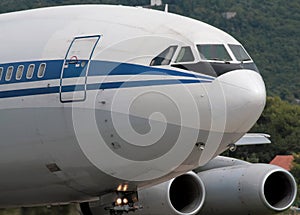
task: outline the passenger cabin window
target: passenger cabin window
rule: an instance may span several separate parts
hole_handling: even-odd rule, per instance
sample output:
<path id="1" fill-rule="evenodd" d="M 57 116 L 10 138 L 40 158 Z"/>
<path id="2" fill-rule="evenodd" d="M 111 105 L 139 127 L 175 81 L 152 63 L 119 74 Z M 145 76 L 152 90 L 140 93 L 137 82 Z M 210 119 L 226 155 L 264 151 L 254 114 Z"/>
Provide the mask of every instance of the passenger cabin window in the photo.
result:
<path id="1" fill-rule="evenodd" d="M 229 45 L 230 48 L 236 59 L 236 60 L 241 61 L 249 61 L 251 60 L 250 56 L 249 56 L 241 45 Z"/>
<path id="2" fill-rule="evenodd" d="M 29 79 L 31 79 L 33 77 L 35 66 L 34 64 L 30 64 L 27 70 L 26 78 Z"/>
<path id="3" fill-rule="evenodd" d="M 206 60 L 221 61 L 232 61 L 232 59 L 226 49 L 224 45 L 218 44 L 213 44 L 209 45 L 205 44 L 206 45 L 197 45 L 197 48 L 199 52 L 201 58 Z"/>
<path id="4" fill-rule="evenodd" d="M 7 69 L 6 75 L 5 78 L 6 81 L 10 81 L 11 79 L 14 67 L 13 66 L 9 66 Z"/>
<path id="5" fill-rule="evenodd" d="M 16 79 L 19 80 L 21 79 L 23 74 L 24 68 L 24 67 L 25 66 L 22 65 L 18 66 L 16 75 Z"/>
<path id="6" fill-rule="evenodd" d="M 176 50 L 178 46 L 170 46 L 153 59 L 152 60 L 150 64 L 150 66 L 169 65 L 171 61 L 171 60 L 173 57 Z"/>
<path id="7" fill-rule="evenodd" d="M 176 62 L 176 63 L 181 62 L 191 62 L 195 60 L 194 55 L 193 55 L 191 47 L 182 47 L 177 57 Z"/>
<path id="8" fill-rule="evenodd" d="M 0 67 L 0 80 L 2 80 L 3 71 L 3 67 Z"/>
<path id="9" fill-rule="evenodd" d="M 41 78 L 44 76 L 46 68 L 46 64 L 45 63 L 41 63 L 43 64 L 40 64 L 38 71 L 38 77 Z"/>

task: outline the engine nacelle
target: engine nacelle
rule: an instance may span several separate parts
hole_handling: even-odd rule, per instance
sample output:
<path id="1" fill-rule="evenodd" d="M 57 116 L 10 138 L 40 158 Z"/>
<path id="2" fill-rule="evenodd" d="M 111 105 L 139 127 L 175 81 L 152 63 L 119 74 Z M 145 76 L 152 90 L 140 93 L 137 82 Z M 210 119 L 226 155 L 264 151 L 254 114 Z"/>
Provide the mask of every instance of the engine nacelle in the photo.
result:
<path id="1" fill-rule="evenodd" d="M 266 215 L 281 212 L 289 208 L 295 200 L 297 188 L 296 183 L 292 175 L 285 170 L 276 166 L 265 164 L 249 164 L 230 167 L 218 168 L 198 173 L 198 175 L 204 183 L 206 191 L 206 197 L 204 205 L 199 214 L 212 215 L 225 214 L 252 215 Z"/>
<path id="2" fill-rule="evenodd" d="M 295 200 L 297 191 L 297 185 L 292 175 L 287 171 L 279 167 L 267 164 L 252 164 L 242 161 L 230 158 L 222 157 L 217 157 L 204 166 L 197 169 L 198 173 L 190 172 L 158 185 L 138 191 L 139 202 L 143 207 L 143 209 L 128 213 L 135 215 L 156 215 L 169 214 L 190 215 L 194 214 L 203 215 L 222 215 L 226 214 L 235 215 L 265 215 L 279 213 L 289 208 Z M 111 203 L 114 198 L 110 197 L 106 202 L 102 196 L 100 201 L 82 206 L 83 211 L 87 211 L 87 215 L 109 214 L 109 211 L 105 210 L 105 206 L 104 202 Z"/>
<path id="3" fill-rule="evenodd" d="M 204 202 L 205 196 L 205 189 L 203 184 L 199 177 L 193 172 L 190 172 L 164 183 L 146 189 L 139 192 L 139 200 L 141 204 L 144 208 L 136 213 L 135 214 L 159 215 L 166 214 L 172 214 L 189 215 L 196 214 L 201 208 Z"/>

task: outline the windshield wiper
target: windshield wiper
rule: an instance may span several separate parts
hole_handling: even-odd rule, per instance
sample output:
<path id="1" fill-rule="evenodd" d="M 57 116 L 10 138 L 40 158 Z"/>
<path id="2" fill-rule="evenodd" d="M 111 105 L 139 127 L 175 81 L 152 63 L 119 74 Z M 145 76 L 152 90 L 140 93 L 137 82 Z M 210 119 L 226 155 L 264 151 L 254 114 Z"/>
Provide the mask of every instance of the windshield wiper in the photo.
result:
<path id="1" fill-rule="evenodd" d="M 243 62 L 246 61 L 250 61 L 252 59 L 248 58 L 246 58 L 239 61 Z"/>

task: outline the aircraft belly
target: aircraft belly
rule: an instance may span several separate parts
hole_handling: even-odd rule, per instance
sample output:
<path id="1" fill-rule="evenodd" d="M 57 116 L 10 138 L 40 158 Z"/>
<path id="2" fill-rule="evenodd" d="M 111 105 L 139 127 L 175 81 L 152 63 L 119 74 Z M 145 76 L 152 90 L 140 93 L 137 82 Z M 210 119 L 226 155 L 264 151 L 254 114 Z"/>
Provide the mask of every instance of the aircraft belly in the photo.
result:
<path id="1" fill-rule="evenodd" d="M 118 89 L 114 90 L 92 90 L 87 92 L 87 98 L 85 102 L 60 103 L 57 94 L 36 96 L 30 96 L 4 100 L 0 105 L 1 120 L 0 125 L 1 134 L 0 169 L 2 177 L 0 179 L 0 207 L 10 206 L 12 202 L 16 205 L 25 205 L 72 201 L 92 198 L 106 192 L 110 192 L 121 183 L 130 181 L 133 186 L 142 186 L 160 180 L 164 181 L 204 164 L 227 146 L 228 142 L 242 134 L 232 134 L 219 131 L 209 131 L 210 125 L 211 104 L 202 85 L 195 84 L 188 87 L 181 85 Z"/>
<path id="2" fill-rule="evenodd" d="M 86 142 L 79 143 L 72 119 L 72 113 L 73 109 L 69 108 L 49 107 L 51 108 L 42 107 L 38 108 L 6 109 L 1 110 L 1 121 L 0 125 L 1 133 L 0 170 L 1 174 L 0 181 L 0 207 L 18 206 L 25 205 L 43 204 L 59 202 L 66 202 L 84 200 L 92 198 L 101 193 L 110 191 L 123 181 L 113 176 L 113 172 L 106 173 L 109 170 L 96 167 L 92 163 L 82 151 L 81 147 L 86 144 L 88 146 Z M 120 137 L 116 135 L 114 141 L 119 143 L 121 147 L 121 152 L 116 152 L 117 146 L 110 145 L 111 134 L 115 132 L 104 123 L 100 123 L 111 113 L 99 109 L 96 113 L 100 131 L 103 137 L 106 142 L 97 142 L 101 149 L 110 147 L 115 156 L 126 156 L 130 159 L 147 159 L 152 156 L 160 157 L 160 155 L 156 148 L 150 146 L 149 152 L 143 149 L 146 157 L 134 156 L 140 152 L 138 148 L 123 148 L 123 144 L 130 144 L 122 141 Z M 111 164 L 107 168 L 114 172 L 121 171 L 123 164 L 117 163 L 113 157 L 109 160 Z M 165 152 L 169 150 L 168 141 L 171 141 L 173 137 L 164 137 L 158 144 L 164 143 L 166 147 L 162 147 L 162 151 Z M 133 116 L 132 120 L 135 126 L 141 125 L 140 132 L 145 123 L 145 119 L 139 119 Z M 168 133 L 176 134 L 178 128 L 171 124 Z M 82 132 L 92 141 L 93 134 L 88 129 Z M 88 113 L 80 108 L 80 115 L 84 116 Z M 97 158 L 99 162 L 104 162 L 103 158 L 100 154 Z M 144 168 L 151 167 L 144 162 Z M 119 169 L 114 168 L 119 165 Z M 136 186 L 142 182 L 137 182 Z"/>
<path id="3" fill-rule="evenodd" d="M 1 121 L 0 125 L 1 131 L 0 170 L 1 174 L 0 181 L 0 207 L 10 206 L 13 201 L 15 205 L 22 205 L 39 203 L 66 202 L 83 199 L 89 199 L 99 193 L 113 188 L 120 181 L 103 173 L 92 165 L 83 154 L 77 142 L 70 119 L 70 113 L 62 108 L 42 108 L 33 108 L 1 110 Z"/>

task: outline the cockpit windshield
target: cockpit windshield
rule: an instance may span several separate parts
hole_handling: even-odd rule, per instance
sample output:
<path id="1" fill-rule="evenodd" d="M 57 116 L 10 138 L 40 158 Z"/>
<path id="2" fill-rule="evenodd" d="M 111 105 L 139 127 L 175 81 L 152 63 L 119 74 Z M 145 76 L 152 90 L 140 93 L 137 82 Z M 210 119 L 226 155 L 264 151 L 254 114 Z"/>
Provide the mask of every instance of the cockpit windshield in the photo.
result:
<path id="1" fill-rule="evenodd" d="M 153 58 L 150 63 L 150 66 L 165 66 L 170 65 L 173 67 L 189 71 L 191 71 L 216 77 L 220 76 L 228 72 L 241 69 L 246 69 L 255 71 L 259 72 L 255 64 L 242 46 L 238 44 L 198 44 L 196 46 L 200 56 L 200 61 L 199 57 L 194 55 L 195 51 L 192 47 L 188 46 L 183 46 L 178 50 L 179 45 L 172 45 L 166 48 Z"/>
<path id="2" fill-rule="evenodd" d="M 189 46 L 185 47 L 182 47 L 180 51 L 179 52 L 179 53 L 175 62 L 177 63 L 182 62 L 191 62 L 195 60 L 195 59 L 193 55 L 191 47 L 187 47 Z"/>
<path id="3" fill-rule="evenodd" d="M 197 45 L 197 48 L 200 55 L 201 59 L 207 60 L 220 61 L 232 61 L 232 59 L 226 49 L 224 45 L 220 44 L 205 44 L 201 45 Z"/>
<path id="4" fill-rule="evenodd" d="M 171 60 L 173 57 L 178 46 L 171 46 L 169 47 L 163 51 L 157 56 L 151 60 L 150 65 L 150 66 L 154 66 L 169 65 L 171 61 Z"/>
<path id="5" fill-rule="evenodd" d="M 241 45 L 234 45 L 230 44 L 227 46 L 229 46 L 236 59 L 236 60 L 241 61 L 247 61 L 251 60 L 251 59 L 247 53 L 246 52 Z"/>

